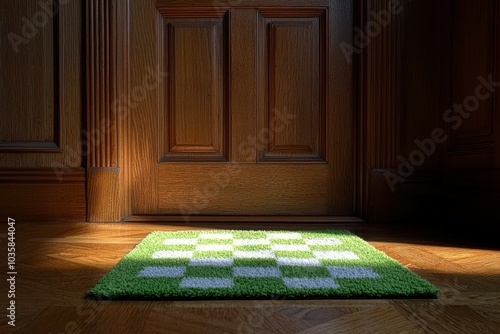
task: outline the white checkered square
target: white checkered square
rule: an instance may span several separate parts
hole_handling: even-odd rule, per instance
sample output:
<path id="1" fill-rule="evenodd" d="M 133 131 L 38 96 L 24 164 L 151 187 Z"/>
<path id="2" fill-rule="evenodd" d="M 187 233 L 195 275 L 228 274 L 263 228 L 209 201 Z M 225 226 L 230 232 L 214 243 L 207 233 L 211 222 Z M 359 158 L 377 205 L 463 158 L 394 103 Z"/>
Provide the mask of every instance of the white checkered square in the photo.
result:
<path id="1" fill-rule="evenodd" d="M 200 240 L 201 239 L 233 239 L 233 237 L 232 233 L 203 233 L 199 235 Z"/>
<path id="2" fill-rule="evenodd" d="M 232 266 L 234 261 L 233 258 L 192 258 L 190 261 L 189 266 L 204 266 L 223 267 L 230 267 Z"/>
<path id="3" fill-rule="evenodd" d="M 185 258 L 189 259 L 193 257 L 194 251 L 156 251 L 152 256 L 153 259 L 165 259 L 169 258 L 174 259 L 180 259 Z"/>
<path id="4" fill-rule="evenodd" d="M 194 238 L 189 239 L 185 238 L 186 239 L 167 239 L 162 242 L 166 245 L 195 245 L 198 243 L 198 239 L 197 238 L 193 239 Z"/>
<path id="5" fill-rule="evenodd" d="M 304 266 L 311 267 L 316 266 L 320 267 L 324 265 L 318 260 L 314 258 L 291 258 L 277 257 L 277 262 L 279 266 Z"/>
<path id="6" fill-rule="evenodd" d="M 306 245 L 330 245 L 328 246 L 335 245 L 341 245 L 342 243 L 339 239 L 335 238 L 313 238 L 309 239 L 304 239 Z"/>
<path id="7" fill-rule="evenodd" d="M 140 277 L 182 277 L 186 271 L 186 267 L 180 266 L 148 266 L 143 269 L 137 276 Z"/>
<path id="8" fill-rule="evenodd" d="M 305 288 L 339 288 L 340 286 L 331 278 L 283 278 L 286 286 L 290 288 L 302 289 Z"/>
<path id="9" fill-rule="evenodd" d="M 333 278 L 378 278 L 381 276 L 376 272 L 371 268 L 358 266 L 354 267 L 336 266 L 328 266 L 327 268 Z"/>
<path id="10" fill-rule="evenodd" d="M 264 239 L 260 238 L 262 239 L 234 239 L 233 244 L 234 242 L 234 245 L 242 246 L 257 245 L 266 245 L 270 244 L 270 243 L 269 239 Z"/>
<path id="11" fill-rule="evenodd" d="M 334 260 L 341 259 L 350 259 L 354 260 L 359 258 L 356 254 L 351 251 L 313 251 L 314 256 L 318 259 L 326 259 L 324 260 L 332 259 L 336 259 Z"/>
<path id="12" fill-rule="evenodd" d="M 271 259 L 275 258 L 275 255 L 273 251 L 266 251 L 262 250 L 264 251 L 234 251 L 233 256 L 235 258 L 246 258 L 265 259 Z"/>

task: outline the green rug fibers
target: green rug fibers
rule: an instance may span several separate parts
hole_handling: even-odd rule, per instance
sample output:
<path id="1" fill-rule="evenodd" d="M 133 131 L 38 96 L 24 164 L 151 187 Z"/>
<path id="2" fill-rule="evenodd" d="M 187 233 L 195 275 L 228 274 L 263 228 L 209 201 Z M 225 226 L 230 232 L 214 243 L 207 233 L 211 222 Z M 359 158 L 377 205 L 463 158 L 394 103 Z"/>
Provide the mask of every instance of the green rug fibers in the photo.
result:
<path id="1" fill-rule="evenodd" d="M 129 253 L 87 293 L 89 298 L 162 300 L 211 299 L 254 299 L 281 298 L 285 299 L 350 298 L 436 298 L 439 293 L 437 288 L 349 231 L 341 230 L 307 231 L 218 230 L 214 231 L 198 231 L 152 232 Z"/>

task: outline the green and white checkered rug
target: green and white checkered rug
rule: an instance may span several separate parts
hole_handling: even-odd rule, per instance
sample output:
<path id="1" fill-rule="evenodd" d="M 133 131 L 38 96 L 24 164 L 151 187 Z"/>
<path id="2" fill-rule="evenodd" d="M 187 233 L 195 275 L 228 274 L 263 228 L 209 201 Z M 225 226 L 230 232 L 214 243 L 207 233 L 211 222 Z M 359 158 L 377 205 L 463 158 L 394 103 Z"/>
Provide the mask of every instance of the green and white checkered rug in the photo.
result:
<path id="1" fill-rule="evenodd" d="M 198 231 L 152 232 L 126 256 L 87 293 L 90 298 L 121 299 L 176 300 L 197 299 L 250 299 L 283 298 L 287 299 L 324 298 L 435 298 L 439 292 L 437 288 L 349 231 L 341 230 L 311 231 L 218 230 L 214 231 Z"/>

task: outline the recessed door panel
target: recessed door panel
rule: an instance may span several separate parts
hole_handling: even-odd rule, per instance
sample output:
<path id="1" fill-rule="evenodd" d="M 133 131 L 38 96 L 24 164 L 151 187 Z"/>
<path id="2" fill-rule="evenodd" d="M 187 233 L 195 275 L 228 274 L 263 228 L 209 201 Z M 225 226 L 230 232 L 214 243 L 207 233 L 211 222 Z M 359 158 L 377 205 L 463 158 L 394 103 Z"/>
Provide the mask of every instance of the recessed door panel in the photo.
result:
<path id="1" fill-rule="evenodd" d="M 268 161 L 294 162 L 298 161 L 321 162 L 326 161 L 326 135 L 325 74 L 325 10 L 304 12 L 299 9 L 284 12 L 267 9 L 262 13 L 258 12 L 261 17 L 260 36 L 261 53 L 260 53 L 263 88 L 262 94 L 263 100 L 259 116 L 260 129 L 269 129 L 260 135 L 261 142 L 259 160 L 263 162 Z"/>
<path id="2" fill-rule="evenodd" d="M 216 18 L 172 18 L 164 17 L 163 27 L 162 54 L 163 68 L 168 69 L 168 82 L 161 96 L 163 100 L 161 114 L 162 134 L 164 146 L 162 161 L 197 161 L 226 160 L 228 147 L 227 138 L 228 115 L 226 79 L 227 75 L 226 36 L 224 17 Z"/>

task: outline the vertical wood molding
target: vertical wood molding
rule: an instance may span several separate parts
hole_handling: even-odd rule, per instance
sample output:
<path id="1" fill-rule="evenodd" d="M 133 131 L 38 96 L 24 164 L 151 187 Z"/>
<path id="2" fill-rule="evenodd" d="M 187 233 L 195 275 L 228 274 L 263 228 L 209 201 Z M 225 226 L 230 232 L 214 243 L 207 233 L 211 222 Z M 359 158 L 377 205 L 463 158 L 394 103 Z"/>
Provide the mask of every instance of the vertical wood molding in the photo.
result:
<path id="1" fill-rule="evenodd" d="M 124 149 L 127 145 L 123 140 L 126 134 L 127 126 L 127 110 L 120 105 L 123 93 L 127 91 L 127 82 L 126 68 L 128 44 L 128 0 L 90 0 L 86 2 L 87 9 L 87 140 L 87 165 L 88 169 L 87 194 L 88 205 L 87 212 L 87 221 L 93 221 L 114 222 L 119 221 L 127 214 L 128 206 L 128 195 L 126 191 L 126 176 L 124 172 L 127 156 Z"/>
<path id="2" fill-rule="evenodd" d="M 401 30 L 403 13 L 392 14 L 390 23 L 386 27 L 381 26 L 378 34 L 374 34 L 367 45 L 361 46 L 361 51 L 357 62 L 358 68 L 356 75 L 359 81 L 358 92 L 358 110 L 360 117 L 357 125 L 360 133 L 358 137 L 359 158 L 358 187 L 358 215 L 368 217 L 368 205 L 370 201 L 370 169 L 389 169 L 397 167 L 400 150 L 401 90 L 402 85 L 401 74 Z M 382 0 L 375 0 L 358 4 L 357 13 L 357 27 L 354 38 L 355 46 L 361 32 L 366 33 L 369 25 L 376 22 L 372 13 L 379 13 L 383 11 L 389 11 L 390 2 Z"/>
<path id="3" fill-rule="evenodd" d="M 366 116 L 367 126 L 367 168 L 385 168 L 397 166 L 397 158 L 400 153 L 400 136 L 401 88 L 401 43 L 400 32 L 401 14 L 393 14 L 391 23 L 385 27 L 381 27 L 380 33 L 372 38 L 370 43 L 366 48 L 366 58 L 367 82 L 366 90 L 367 112 Z M 367 12 L 379 13 L 384 10 L 389 10 L 387 1 L 381 0 L 367 2 Z M 368 23 L 373 22 L 374 18 L 368 14 L 367 18 L 368 22 L 364 27 L 363 31 L 367 31 Z"/>
<path id="4" fill-rule="evenodd" d="M 88 122 L 87 131 L 93 136 L 89 136 L 88 158 L 88 167 L 118 167 L 117 126 L 116 118 L 112 109 L 112 101 L 117 99 L 116 82 L 117 77 L 116 60 L 116 0 L 105 1 L 97 0 L 88 0 L 87 5 L 87 91 Z"/>
<path id="5" fill-rule="evenodd" d="M 353 43 L 353 0 L 342 0 L 334 1 L 330 0 L 329 8 L 326 22 L 330 37 L 325 46 L 328 50 L 328 60 L 326 64 L 326 72 L 329 77 L 327 89 L 333 93 L 327 97 L 326 105 L 328 110 L 326 120 L 330 130 L 327 136 L 327 147 L 330 147 L 327 157 L 336 172 L 332 174 L 328 183 L 330 196 L 329 201 L 331 214 L 342 215 L 350 215 L 354 214 L 355 185 L 353 180 L 355 176 L 355 128 L 354 99 L 353 62 L 348 62 L 340 46 L 341 43 Z M 353 152 L 350 156 L 344 152 Z"/>
<path id="6" fill-rule="evenodd" d="M 357 121 L 355 125 L 357 127 L 356 146 L 357 150 L 356 175 L 356 215 L 359 217 L 366 217 L 366 207 L 368 199 L 367 194 L 367 167 L 366 158 L 367 152 L 366 147 L 367 143 L 366 136 L 366 114 L 367 110 L 366 99 L 366 85 L 367 69 L 366 52 L 362 52 L 358 55 L 354 55 L 354 71 L 355 89 L 356 93 L 354 106 L 357 112 Z M 354 1 L 354 14 L 353 27 L 361 27 L 365 25 L 367 13 L 367 7 L 366 2 Z"/>
<path id="7" fill-rule="evenodd" d="M 495 149 L 494 154 L 495 158 L 494 165 L 495 168 L 500 168 L 500 91 L 497 91 L 493 98 L 494 98 L 493 107 L 493 116 L 494 128 L 493 126 L 494 135 Z M 495 23 L 494 40 L 496 41 L 494 44 L 494 59 L 498 59 L 500 56 L 500 5 L 499 1 L 494 1 L 495 7 L 494 6 L 495 17 L 494 21 Z M 493 64 L 494 77 L 496 82 L 500 81 L 500 66 L 497 61 Z"/>

